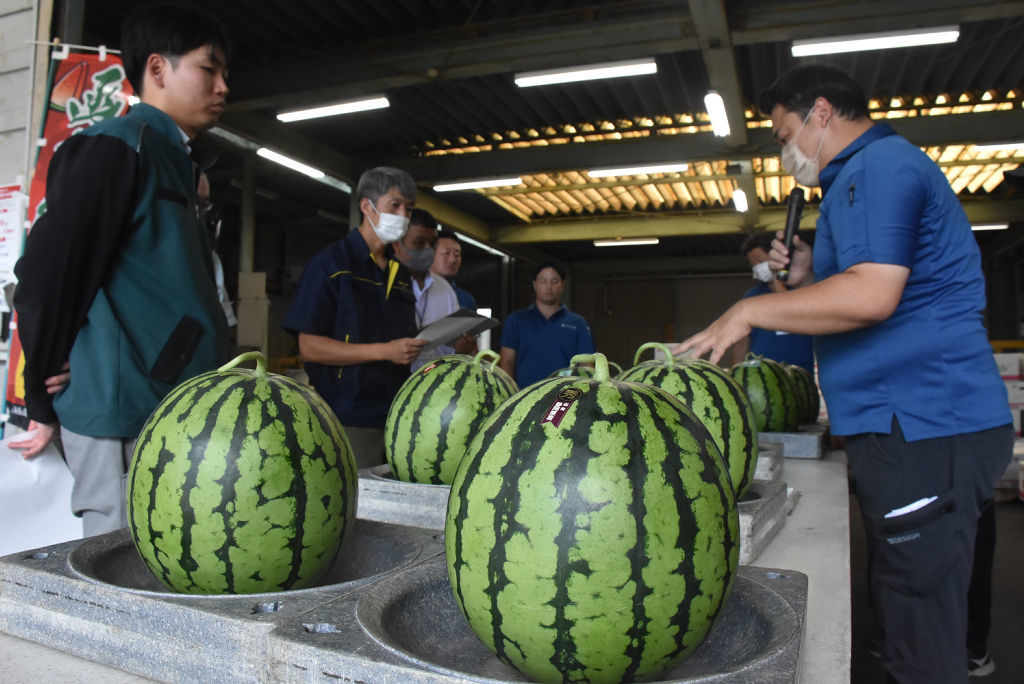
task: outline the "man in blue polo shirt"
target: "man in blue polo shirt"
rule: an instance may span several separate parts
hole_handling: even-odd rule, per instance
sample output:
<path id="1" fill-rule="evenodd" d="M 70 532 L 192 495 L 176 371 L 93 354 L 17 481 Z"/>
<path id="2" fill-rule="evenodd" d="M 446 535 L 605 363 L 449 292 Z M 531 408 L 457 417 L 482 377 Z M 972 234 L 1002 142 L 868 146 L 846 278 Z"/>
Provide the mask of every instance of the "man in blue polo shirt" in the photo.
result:
<path id="1" fill-rule="evenodd" d="M 761 109 L 770 114 L 785 166 L 800 184 L 823 189 L 814 250 L 796 239 L 790 253 L 777 240 L 771 253 L 774 269 L 789 265 L 792 290 L 741 300 L 705 330 L 678 345 L 674 351 L 711 352 L 712 362 L 753 327 L 816 335 L 819 376 L 834 433 L 845 436 L 853 488 L 858 498 L 872 556 L 870 579 L 876 611 L 883 630 L 882 663 L 894 680 L 920 682 L 964 681 L 969 671 L 990 664 L 987 653 L 967 655 L 968 587 L 979 516 L 992 497 L 994 483 L 1010 460 L 1013 438 L 1006 392 L 997 370 L 982 319 L 986 296 L 979 252 L 963 209 L 940 169 L 914 145 L 870 119 L 863 90 L 844 73 L 815 64 L 787 72 L 761 96 Z"/>
<path id="2" fill-rule="evenodd" d="M 749 352 L 782 363 L 798 365 L 814 375 L 814 359 L 813 340 L 812 336 L 791 334 L 781 331 L 753 328 L 749 336 L 736 343 L 732 349 L 732 364 L 743 362 Z M 752 268 L 753 277 L 760 283 L 744 293 L 743 298 L 753 297 L 773 292 L 783 292 L 789 288 L 770 271 L 769 256 L 770 244 L 773 236 L 769 233 L 756 233 L 747 238 L 741 247 L 741 251 L 747 258 Z"/>
<path id="3" fill-rule="evenodd" d="M 415 300 L 408 270 L 396 258 L 390 245 L 404 237 L 416 196 L 416 186 L 406 171 L 380 166 L 361 175 L 355 194 L 363 217 L 359 227 L 319 252 L 307 265 L 281 326 L 298 337 L 299 351 L 312 385 L 334 410 L 345 429 L 360 468 L 384 463 L 383 430 L 390 404 L 402 383 L 409 377 L 410 365 L 427 341 L 416 339 Z"/>
<path id="4" fill-rule="evenodd" d="M 595 348 L 588 325 L 582 317 L 568 310 L 560 301 L 564 286 L 565 271 L 554 262 L 544 262 L 535 271 L 533 281 L 536 300 L 530 307 L 511 313 L 503 325 L 499 365 L 516 380 L 519 387 L 523 388 L 546 377 L 554 371 L 566 366 L 574 355 L 594 352 Z"/>

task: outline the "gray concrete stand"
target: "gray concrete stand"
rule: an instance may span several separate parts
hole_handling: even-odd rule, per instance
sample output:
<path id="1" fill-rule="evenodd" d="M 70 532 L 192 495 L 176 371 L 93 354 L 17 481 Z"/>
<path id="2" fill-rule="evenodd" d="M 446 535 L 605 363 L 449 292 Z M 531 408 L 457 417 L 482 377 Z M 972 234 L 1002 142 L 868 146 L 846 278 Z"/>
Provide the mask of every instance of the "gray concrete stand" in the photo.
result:
<path id="1" fill-rule="evenodd" d="M 0 630 L 75 655 L 163 681 L 288 682 L 523 682 L 523 677 L 496 659 L 470 631 L 449 588 L 440 537 L 425 530 L 360 520 L 351 548 L 346 548 L 323 587 L 270 594 L 226 596 L 186 596 L 162 591 L 135 553 L 126 530 L 0 559 Z M 731 596 L 704 643 L 663 681 L 675 682 L 790 682 L 795 680 L 806 605 L 807 577 L 791 571 L 744 567 L 737 574 Z"/>
<path id="2" fill-rule="evenodd" d="M 814 423 L 799 426 L 798 432 L 758 432 L 758 439 L 760 444 L 782 444 L 784 457 L 791 459 L 821 459 L 824 453 L 823 444 L 825 435 L 828 431 L 828 426 L 823 423 Z"/>

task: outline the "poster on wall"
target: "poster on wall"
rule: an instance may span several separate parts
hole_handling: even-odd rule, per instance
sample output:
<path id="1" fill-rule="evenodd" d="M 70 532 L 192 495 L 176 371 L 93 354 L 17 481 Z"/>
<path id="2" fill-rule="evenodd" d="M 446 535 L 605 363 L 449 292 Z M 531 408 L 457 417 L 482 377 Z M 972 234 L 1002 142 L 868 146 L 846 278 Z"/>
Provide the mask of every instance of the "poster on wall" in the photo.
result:
<path id="1" fill-rule="evenodd" d="M 14 265 L 21 253 L 25 233 L 24 222 L 24 195 L 20 185 L 0 186 L 0 312 L 9 313 L 11 309 L 6 293 L 7 286 L 13 282 L 13 271 Z"/>
<path id="2" fill-rule="evenodd" d="M 29 226 L 45 212 L 45 192 L 48 167 L 56 149 L 69 137 L 103 120 L 121 115 L 128 110 L 128 97 L 133 93 L 119 58 L 106 52 L 101 55 L 76 53 L 69 54 L 63 59 L 54 62 L 49 96 L 44 116 L 42 135 L 39 141 L 38 154 L 29 189 L 27 219 Z M 17 318 L 15 313 L 10 328 L 4 412 L 8 421 L 23 428 L 29 424 L 24 402 L 23 359 L 21 345 L 17 335 Z"/>

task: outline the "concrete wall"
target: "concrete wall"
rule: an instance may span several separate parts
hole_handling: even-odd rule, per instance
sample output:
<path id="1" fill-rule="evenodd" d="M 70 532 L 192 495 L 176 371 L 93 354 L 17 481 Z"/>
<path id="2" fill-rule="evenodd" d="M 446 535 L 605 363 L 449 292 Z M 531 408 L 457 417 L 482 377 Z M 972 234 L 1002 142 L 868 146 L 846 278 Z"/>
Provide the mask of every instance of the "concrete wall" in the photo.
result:
<path id="1" fill-rule="evenodd" d="M 31 90 L 31 63 L 35 47 L 28 41 L 35 36 L 33 2 L 26 0 L 0 0 L 0 184 L 12 183 L 21 175 L 26 174 L 29 135 L 27 131 Z"/>

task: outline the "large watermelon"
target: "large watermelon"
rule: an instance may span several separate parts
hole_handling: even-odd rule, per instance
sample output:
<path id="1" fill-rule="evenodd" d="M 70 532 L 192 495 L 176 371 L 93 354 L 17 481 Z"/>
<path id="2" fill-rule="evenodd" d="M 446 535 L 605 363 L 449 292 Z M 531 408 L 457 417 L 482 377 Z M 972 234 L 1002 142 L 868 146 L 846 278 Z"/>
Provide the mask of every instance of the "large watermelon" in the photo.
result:
<path id="1" fill-rule="evenodd" d="M 757 432 L 752 406 L 744 391 L 728 372 L 707 361 L 694 358 L 676 359 L 666 345 L 656 342 L 640 345 L 634 358 L 634 366 L 620 376 L 620 380 L 652 384 L 670 392 L 691 409 L 709 430 L 726 460 L 737 500 L 742 499 L 753 479 L 756 468 L 758 451 Z M 660 349 L 665 357 L 637 364 L 646 349 Z"/>
<path id="2" fill-rule="evenodd" d="M 267 373 L 262 354 L 250 351 L 217 370 L 202 374 L 178 386 L 158 405 L 140 433 L 128 475 L 127 498 L 129 525 L 135 545 L 146 565 L 161 582 L 174 591 L 199 594 L 256 593 L 314 586 L 327 570 L 355 520 L 357 485 L 355 462 L 347 439 L 333 411 L 312 389 L 286 377 Z M 239 363 L 256 358 L 256 371 L 236 368 Z"/>
<path id="3" fill-rule="evenodd" d="M 815 379 L 811 372 L 801 366 L 787 363 L 786 368 L 790 373 L 794 383 L 798 404 L 798 423 L 803 424 L 816 423 L 820 409 L 820 397 Z"/>
<path id="4" fill-rule="evenodd" d="M 423 367 L 409 377 L 399 390 L 389 410 L 385 428 L 385 455 L 395 477 L 400 480 L 428 484 L 450 484 L 469 443 L 484 419 L 517 390 L 514 381 L 496 365 L 500 355 L 486 348 L 473 357 L 458 355 L 444 356 Z"/>
<path id="5" fill-rule="evenodd" d="M 606 359 L 595 353 L 595 378 L 554 378 L 537 383 L 511 397 L 482 426 L 458 470 L 449 498 L 445 534 L 447 567 L 454 595 L 473 631 L 498 657 L 532 678 L 547 682 L 615 682 L 657 677 L 689 655 L 704 639 L 730 592 L 738 560 L 739 528 L 734 494 L 723 459 L 710 433 L 693 414 L 669 393 L 650 385 L 610 380 Z"/>
<path id="6" fill-rule="evenodd" d="M 752 404 L 758 431 L 779 432 L 794 432 L 798 426 L 798 417 L 796 391 L 791 375 L 782 364 L 766 358 L 749 354 L 746 360 L 735 365 L 729 371 L 745 391 Z"/>

